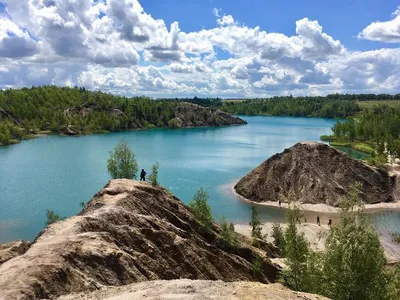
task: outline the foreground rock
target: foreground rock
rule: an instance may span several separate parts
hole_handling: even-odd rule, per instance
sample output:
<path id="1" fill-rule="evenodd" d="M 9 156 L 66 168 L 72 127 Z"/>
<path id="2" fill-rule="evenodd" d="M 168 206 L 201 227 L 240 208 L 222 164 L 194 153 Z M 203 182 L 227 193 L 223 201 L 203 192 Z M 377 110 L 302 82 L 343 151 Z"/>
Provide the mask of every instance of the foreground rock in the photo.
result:
<path id="1" fill-rule="evenodd" d="M 11 242 L 6 244 L 0 245 L 0 265 L 5 262 L 15 257 L 25 253 L 29 248 L 31 244 L 29 242 L 21 241 L 23 240 L 19 240 L 17 241 Z"/>
<path id="2" fill-rule="evenodd" d="M 245 299 L 252 300 L 318 300 L 323 300 L 328 298 L 305 293 L 295 292 L 290 290 L 279 284 L 271 284 L 267 285 L 259 283 L 249 282 L 238 282 L 228 283 L 220 281 L 210 281 L 175 280 L 171 281 L 156 281 L 139 283 L 121 287 L 109 288 L 88 294 L 73 295 L 65 297 L 62 297 L 58 300 L 81 299 L 89 300 L 93 299 L 124 300 L 137 300 L 141 299 L 158 300 L 169 299 L 192 300 L 199 299 L 206 300 L 210 299 L 217 300 L 224 300 L 228 299 L 237 300 Z"/>
<path id="3" fill-rule="evenodd" d="M 247 122 L 237 117 L 231 115 L 220 110 L 214 108 L 204 107 L 194 104 L 190 103 L 183 103 L 177 107 L 176 112 L 176 121 L 177 127 L 181 128 L 190 127 L 209 127 L 232 125 L 238 125 L 247 124 Z"/>
<path id="4" fill-rule="evenodd" d="M 386 172 L 371 167 L 359 160 L 355 160 L 343 152 L 322 143 L 305 142 L 297 144 L 281 153 L 275 155 L 256 168 L 238 182 L 234 188 L 237 193 L 249 200 L 257 202 L 277 201 L 283 196 L 287 198 L 291 195 L 300 202 L 315 204 L 320 203 L 333 206 L 337 206 L 340 199 L 347 194 L 350 185 L 360 182 L 362 186 L 361 191 L 361 197 L 364 202 L 370 204 L 394 201 L 393 191 L 396 190 L 394 178 L 389 177 Z"/>
<path id="5" fill-rule="evenodd" d="M 239 281 L 258 281 L 266 283 L 275 281 L 278 270 L 260 249 L 251 248 L 245 237 L 241 237 L 240 246 L 228 247 L 219 235 L 219 228 L 216 224 L 211 232 L 205 232 L 183 203 L 165 189 L 129 180 L 114 180 L 105 186 L 85 207 L 79 215 L 48 226 L 38 237 L 26 253 L 9 260 L 0 266 L 0 299 L 34 299 L 51 298 L 67 294 L 92 291 L 107 286 L 121 286 L 141 281 L 178 279 L 182 278 L 210 280 Z M 252 266 L 258 252 L 263 258 L 260 272 L 254 273 Z M 268 245 L 264 245 L 268 251 Z"/>

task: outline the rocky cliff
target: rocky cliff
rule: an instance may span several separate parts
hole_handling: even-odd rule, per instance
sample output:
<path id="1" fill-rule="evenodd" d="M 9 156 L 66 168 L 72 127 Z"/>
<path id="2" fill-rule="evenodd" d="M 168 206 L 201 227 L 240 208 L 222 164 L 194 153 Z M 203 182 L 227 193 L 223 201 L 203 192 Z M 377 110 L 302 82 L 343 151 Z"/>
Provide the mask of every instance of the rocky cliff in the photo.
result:
<path id="1" fill-rule="evenodd" d="M 361 161 L 352 158 L 343 152 L 322 143 L 305 142 L 299 143 L 284 151 L 271 157 L 249 173 L 236 184 L 234 188 L 238 194 L 254 202 L 277 201 L 283 196 L 293 195 L 295 199 L 301 202 L 314 204 L 321 203 L 333 206 L 337 205 L 339 200 L 347 193 L 349 186 L 358 182 L 362 185 L 360 196 L 364 202 L 369 204 L 393 201 L 394 179 L 385 172 L 369 166 Z"/>
<path id="2" fill-rule="evenodd" d="M 236 125 L 247 124 L 247 122 L 237 117 L 231 115 L 215 108 L 205 107 L 190 103 L 181 103 L 176 110 L 176 118 L 175 118 L 177 126 L 181 128 L 188 127 L 194 127 L 217 126 Z"/>
<path id="3" fill-rule="evenodd" d="M 185 205 L 168 191 L 160 187 L 154 187 L 148 183 L 141 183 L 129 180 L 115 180 L 110 182 L 90 200 L 79 215 L 53 224 L 44 229 L 24 254 L 15 257 L 0 265 L 0 299 L 32 299 L 53 298 L 71 293 L 88 292 L 107 286 L 122 286 L 137 282 L 154 280 L 191 279 L 234 281 L 258 281 L 267 283 L 275 281 L 278 269 L 269 259 L 267 253 L 272 253 L 268 244 L 263 245 L 264 250 L 253 248 L 245 237 L 240 237 L 240 244 L 230 247 L 221 239 L 219 226 L 215 224 L 210 232 L 204 231 Z M 253 263 L 259 254 L 262 258 L 260 272 L 254 272 Z"/>

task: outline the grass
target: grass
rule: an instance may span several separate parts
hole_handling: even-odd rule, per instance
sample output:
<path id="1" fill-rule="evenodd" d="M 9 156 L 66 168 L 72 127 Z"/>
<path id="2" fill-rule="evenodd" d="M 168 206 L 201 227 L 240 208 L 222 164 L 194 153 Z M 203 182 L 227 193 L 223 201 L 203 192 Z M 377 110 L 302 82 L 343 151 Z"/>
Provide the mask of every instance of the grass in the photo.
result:
<path id="1" fill-rule="evenodd" d="M 331 141 L 330 144 L 331 146 L 348 147 L 349 147 L 355 150 L 366 153 L 371 154 L 375 153 L 375 149 L 370 145 L 366 143 L 360 142 L 356 142 L 338 141 Z"/>
<path id="2" fill-rule="evenodd" d="M 382 101 L 357 101 L 357 103 L 361 109 L 365 109 L 364 110 L 373 108 L 374 106 L 383 105 L 387 105 L 390 107 L 400 107 L 400 101 L 398 100 L 386 100 Z"/>

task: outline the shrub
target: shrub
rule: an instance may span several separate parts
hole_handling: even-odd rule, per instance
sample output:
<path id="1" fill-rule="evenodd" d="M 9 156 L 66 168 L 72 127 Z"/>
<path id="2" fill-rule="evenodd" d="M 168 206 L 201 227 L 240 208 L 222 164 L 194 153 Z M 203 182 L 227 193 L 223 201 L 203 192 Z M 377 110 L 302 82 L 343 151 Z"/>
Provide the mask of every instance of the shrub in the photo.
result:
<path id="1" fill-rule="evenodd" d="M 284 253 L 285 245 L 285 238 L 283 230 L 279 223 L 274 223 L 272 227 L 272 238 L 274 239 L 273 244 L 278 248 L 280 253 L 282 254 Z"/>
<path id="2" fill-rule="evenodd" d="M 251 220 L 249 223 L 249 224 L 251 227 L 251 235 L 253 239 L 253 244 L 254 246 L 258 246 L 260 240 L 263 240 L 262 230 L 261 223 L 259 219 L 259 212 L 257 208 L 253 203 L 252 206 L 252 211 Z"/>
<path id="3" fill-rule="evenodd" d="M 53 210 L 46 210 L 46 220 L 47 218 L 45 225 L 49 225 L 62 220 L 66 218 L 64 217 L 62 217 L 54 212 Z"/>
<path id="4" fill-rule="evenodd" d="M 160 163 L 156 162 L 157 163 L 152 166 L 152 173 L 149 177 L 150 180 L 152 185 L 154 186 L 158 186 L 159 185 L 158 178 L 159 164 Z"/>
<path id="5" fill-rule="evenodd" d="M 189 207 L 196 220 L 203 225 L 203 226 L 207 231 L 211 231 L 212 229 L 212 224 L 213 220 L 211 212 L 211 208 L 208 204 L 208 195 L 206 191 L 202 188 L 200 188 L 196 193 L 192 201 L 190 202 Z"/>
<path id="6" fill-rule="evenodd" d="M 231 222 L 228 226 L 228 224 L 225 217 L 223 217 L 220 223 L 221 229 L 221 235 L 225 242 L 230 246 L 231 246 L 237 243 L 235 229 L 234 230 L 234 226 Z"/>
<path id="7" fill-rule="evenodd" d="M 168 121 L 168 127 L 172 129 L 180 128 L 180 126 L 179 121 L 175 118 Z"/>
<path id="8" fill-rule="evenodd" d="M 108 163 L 107 167 L 109 173 L 113 179 L 121 178 L 132 179 L 136 179 L 138 170 L 138 167 L 135 155 L 126 142 L 122 141 L 114 148 L 114 150 L 110 152 L 110 158 L 108 159 Z"/>

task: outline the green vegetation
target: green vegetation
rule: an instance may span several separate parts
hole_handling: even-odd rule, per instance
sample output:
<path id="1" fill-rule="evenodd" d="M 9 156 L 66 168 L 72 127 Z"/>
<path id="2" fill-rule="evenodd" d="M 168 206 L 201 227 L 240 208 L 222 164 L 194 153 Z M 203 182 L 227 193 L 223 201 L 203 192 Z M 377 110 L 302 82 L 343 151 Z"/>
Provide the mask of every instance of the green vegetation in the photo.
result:
<path id="1" fill-rule="evenodd" d="M 221 235 L 225 242 L 230 246 L 232 246 L 236 244 L 237 242 L 237 237 L 234 226 L 232 223 L 228 224 L 225 217 L 223 217 L 220 223 L 221 231 Z"/>
<path id="2" fill-rule="evenodd" d="M 150 180 L 152 185 L 154 186 L 158 186 L 159 185 L 158 178 L 159 164 L 157 161 L 152 167 L 152 173 L 149 177 Z"/>
<path id="3" fill-rule="evenodd" d="M 251 234 L 253 241 L 253 245 L 257 246 L 259 243 L 259 241 L 264 239 L 265 238 L 262 234 L 262 230 L 261 223 L 259 219 L 259 212 L 257 207 L 253 204 L 252 205 L 252 209 L 251 220 L 249 223 L 249 224 L 251 227 Z"/>
<path id="4" fill-rule="evenodd" d="M 272 227 L 272 231 L 271 235 L 274 240 L 273 243 L 279 250 L 280 253 L 283 254 L 285 249 L 286 243 L 284 233 L 282 228 L 279 223 L 274 223 Z"/>
<path id="5" fill-rule="evenodd" d="M 394 242 L 398 244 L 400 244 L 400 234 L 398 233 L 392 233 L 392 238 L 393 242 Z"/>
<path id="6" fill-rule="evenodd" d="M 137 177 L 138 167 L 135 155 L 126 142 L 122 141 L 114 148 L 114 150 L 110 152 L 110 157 L 107 162 L 107 167 L 109 173 L 113 179 L 123 178 L 130 179 L 136 179 Z"/>
<path id="7" fill-rule="evenodd" d="M 351 116 L 360 111 L 360 109 L 355 101 L 331 99 L 327 97 L 277 97 L 265 99 L 223 102 L 222 106 L 218 108 L 224 111 L 232 114 L 243 115 L 261 115 L 284 116 L 312 117 L 341 118 Z"/>
<path id="8" fill-rule="evenodd" d="M 399 107 L 400 105 L 400 100 L 380 100 L 376 101 L 357 101 L 358 106 L 363 110 L 373 109 L 376 106 L 380 105 L 384 105 L 390 107 Z"/>
<path id="9" fill-rule="evenodd" d="M 297 208 L 291 208 L 288 213 L 288 227 L 285 233 L 285 248 L 284 255 L 287 260 L 288 270 L 283 271 L 283 282 L 292 289 L 319 294 L 326 296 L 332 299 L 343 300 L 353 299 L 358 300 L 387 299 L 391 300 L 399 299 L 400 291 L 400 268 L 387 269 L 384 253 L 377 234 L 371 223 L 369 216 L 364 212 L 362 203 L 359 197 L 359 185 L 351 186 L 349 193 L 340 203 L 340 213 L 339 222 L 329 231 L 325 247 L 325 252 L 313 252 L 302 235 L 297 233 L 296 224 L 300 222 L 300 214 Z"/>
<path id="10" fill-rule="evenodd" d="M 377 152 L 378 155 L 382 155 L 387 149 L 387 153 L 393 156 L 398 157 L 400 154 L 400 107 L 395 108 L 384 106 L 375 106 L 372 110 L 365 111 L 354 118 L 349 119 L 343 122 L 338 122 L 332 127 L 333 135 L 330 139 L 332 145 L 341 145 L 348 144 L 355 149 L 364 152 L 372 153 Z"/>
<path id="11" fill-rule="evenodd" d="M 47 226 L 54 223 L 62 220 L 66 218 L 64 217 L 62 217 L 54 212 L 53 210 L 46 210 L 46 220 L 45 225 Z"/>
<path id="12" fill-rule="evenodd" d="M 208 195 L 206 191 L 202 188 L 200 188 L 195 195 L 193 199 L 189 204 L 189 207 L 196 220 L 207 230 L 205 231 L 210 231 L 212 230 L 213 222 L 213 218 L 211 212 L 211 208 L 208 203 Z"/>
<path id="13" fill-rule="evenodd" d="M 342 147 L 348 147 L 358 151 L 366 153 L 371 154 L 375 153 L 375 149 L 370 145 L 365 143 L 359 142 L 349 142 L 331 141 L 330 144 L 331 146 Z M 327 136 L 323 136 L 325 138 L 320 140 L 325 140 Z M 330 140 L 334 140 L 334 138 L 330 138 Z"/>

